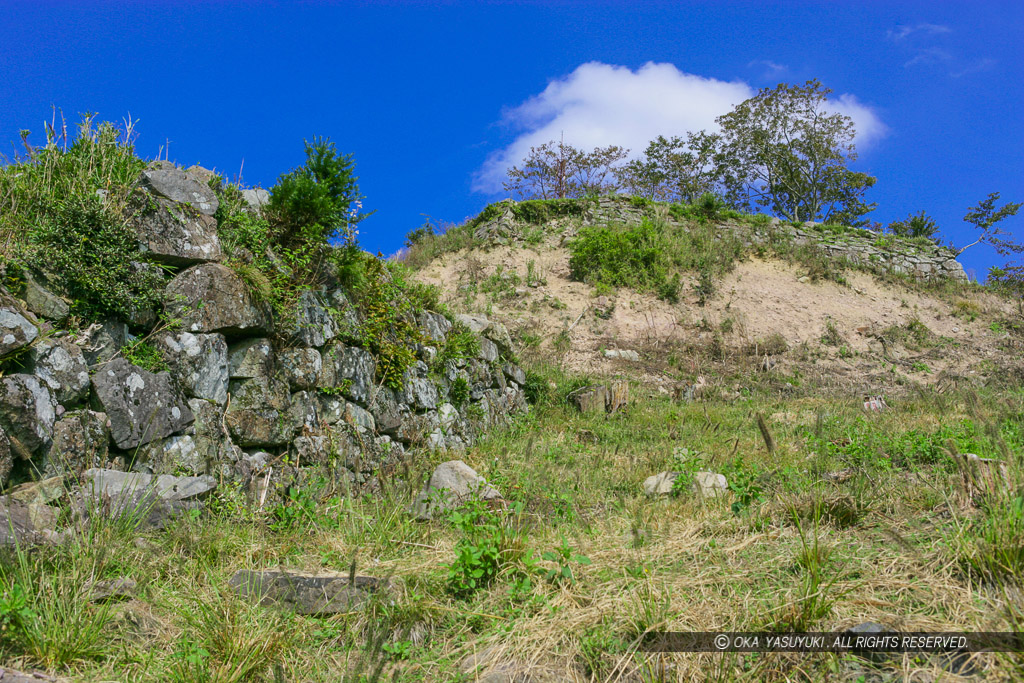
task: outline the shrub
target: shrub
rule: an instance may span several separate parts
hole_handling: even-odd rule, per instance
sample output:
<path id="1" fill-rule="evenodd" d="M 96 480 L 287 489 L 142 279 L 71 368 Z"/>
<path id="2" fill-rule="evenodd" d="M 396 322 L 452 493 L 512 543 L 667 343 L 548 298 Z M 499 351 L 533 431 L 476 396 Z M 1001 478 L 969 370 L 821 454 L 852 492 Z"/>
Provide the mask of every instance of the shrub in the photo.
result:
<path id="1" fill-rule="evenodd" d="M 887 231 L 894 235 L 903 237 L 920 238 L 934 238 L 938 231 L 938 224 L 922 210 L 916 214 L 912 213 L 907 218 L 890 223 L 887 227 Z"/>
<path id="2" fill-rule="evenodd" d="M 50 127 L 49 144 L 40 150 L 27 145 L 28 156 L 0 169 L 0 237 L 4 243 L 5 257 L 45 275 L 50 285 L 73 300 L 72 313 L 90 319 L 111 315 L 129 317 L 131 312 L 153 307 L 159 302 L 160 277 L 157 271 L 132 265 L 142 261 L 133 231 L 126 224 L 131 211 L 131 188 L 145 164 L 133 154 L 131 122 L 122 130 L 107 122 L 93 128 L 95 116 L 87 113 L 79 126 L 77 138 L 70 144 L 65 132 L 59 135 Z"/>
<path id="3" fill-rule="evenodd" d="M 304 166 L 282 175 L 271 193 L 268 211 L 277 227 L 277 239 L 284 247 L 307 241 L 324 242 L 339 236 L 347 243 L 354 242 L 355 234 L 354 225 L 364 217 L 357 214 L 361 199 L 353 171 L 354 163 L 351 155 L 338 155 L 334 144 L 327 139 L 316 137 L 312 143 L 305 142 L 306 162 Z"/>
<path id="4" fill-rule="evenodd" d="M 594 284 L 601 284 L 613 287 L 625 286 L 640 290 L 656 289 L 665 285 L 668 280 L 667 272 L 668 264 L 664 235 L 651 222 L 645 219 L 637 226 L 592 226 L 581 229 L 577 237 L 570 244 L 570 272 L 574 279 Z"/>

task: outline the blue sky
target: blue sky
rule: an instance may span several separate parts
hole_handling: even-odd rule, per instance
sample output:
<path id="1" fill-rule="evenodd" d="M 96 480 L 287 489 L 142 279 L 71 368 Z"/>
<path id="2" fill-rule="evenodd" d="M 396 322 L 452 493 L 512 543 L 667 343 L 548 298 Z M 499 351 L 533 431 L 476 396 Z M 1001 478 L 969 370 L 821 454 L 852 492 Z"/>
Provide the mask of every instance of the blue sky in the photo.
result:
<path id="1" fill-rule="evenodd" d="M 817 78 L 834 91 L 860 127 L 858 168 L 879 177 L 868 198 L 880 204 L 872 218 L 885 223 L 922 208 L 939 221 L 944 238 L 962 246 L 975 238 L 961 220 L 967 208 L 995 190 L 1006 200 L 1024 201 L 1024 50 L 1024 2 L 1007 2 L 556 2 L 63 2 L 4 0 L 0 3 L 0 143 L 9 154 L 20 129 L 31 129 L 37 143 L 54 104 L 75 120 L 78 112 L 95 111 L 110 121 L 130 115 L 139 122 L 138 152 L 152 159 L 169 143 L 169 158 L 183 164 L 200 163 L 247 184 L 271 186 L 279 174 L 303 162 L 303 138 L 325 135 L 355 158 L 366 209 L 378 212 L 360 226 L 364 248 L 391 254 L 425 217 L 457 223 L 503 195 L 497 186 L 502 163 L 557 129 L 576 145 L 624 143 L 640 152 L 642 137 L 680 133 L 729 109 L 729 100 L 774 84 Z M 983 245 L 966 251 L 960 259 L 981 276 L 1000 258 Z M 1024 239 L 1024 215 L 1006 223 L 1018 239 Z"/>

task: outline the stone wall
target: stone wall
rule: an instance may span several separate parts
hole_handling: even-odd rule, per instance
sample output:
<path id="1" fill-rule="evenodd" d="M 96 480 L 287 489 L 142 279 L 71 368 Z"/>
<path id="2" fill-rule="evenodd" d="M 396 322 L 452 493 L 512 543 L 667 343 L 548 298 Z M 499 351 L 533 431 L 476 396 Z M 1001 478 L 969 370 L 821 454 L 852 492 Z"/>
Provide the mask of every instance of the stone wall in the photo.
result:
<path id="1" fill-rule="evenodd" d="M 810 222 L 797 226 L 772 218 L 770 223 L 762 227 L 733 221 L 721 223 L 721 227 L 730 230 L 748 244 L 768 244 L 774 241 L 785 240 L 797 245 L 815 246 L 832 258 L 841 258 L 856 265 L 881 272 L 905 274 L 926 280 L 949 278 L 964 280 L 968 279 L 962 266 L 956 259 L 956 252 L 946 247 L 930 243 L 924 244 L 860 229 L 839 229 Z M 629 197 L 614 196 L 600 198 L 586 215 L 585 224 L 595 224 L 613 222 L 636 224 L 651 212 L 650 208 L 634 205 Z M 660 217 L 674 223 L 670 214 L 662 208 Z"/>
<path id="2" fill-rule="evenodd" d="M 377 372 L 378 357 L 360 345 L 361 313 L 343 286 L 329 277 L 323 286 L 303 292 L 293 321 L 278 320 L 224 261 L 216 229 L 217 200 L 199 170 L 151 165 L 138 183 L 149 207 L 134 218 L 141 253 L 169 270 L 163 317 L 178 322 L 168 328 L 157 324 L 157 311 L 141 311 L 131 320 L 108 320 L 70 332 L 67 302 L 45 287 L 45 273 L 23 278 L 21 290 L 0 292 L 0 484 L 60 475 L 79 475 L 92 467 L 131 470 L 152 474 L 209 475 L 250 488 L 301 483 L 315 477 L 359 486 L 400 461 L 406 453 L 424 449 L 458 452 L 470 446 L 486 430 L 525 410 L 524 372 L 513 363 L 509 334 L 501 324 L 468 315 L 462 320 L 480 339 L 477 357 L 437 361 L 454 321 L 426 309 L 413 314 L 423 340 L 413 348 L 416 358 L 397 389 L 384 386 Z M 159 351 L 169 370 L 154 373 L 128 362 L 124 348 L 138 337 Z"/>

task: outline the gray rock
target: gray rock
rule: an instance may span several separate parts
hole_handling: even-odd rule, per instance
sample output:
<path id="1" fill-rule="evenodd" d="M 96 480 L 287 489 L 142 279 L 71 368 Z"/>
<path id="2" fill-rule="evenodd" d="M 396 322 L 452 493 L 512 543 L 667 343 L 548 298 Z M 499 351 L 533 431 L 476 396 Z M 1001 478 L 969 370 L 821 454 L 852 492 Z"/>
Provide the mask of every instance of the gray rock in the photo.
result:
<path id="1" fill-rule="evenodd" d="M 208 216 L 214 216 L 220 203 L 214 191 L 193 174 L 176 168 L 165 168 L 150 168 L 142 172 L 140 179 L 140 184 L 155 193 L 173 202 L 189 204 L 199 212 Z"/>
<path id="2" fill-rule="evenodd" d="M 164 526 L 170 518 L 198 505 L 198 500 L 217 487 L 213 477 L 176 477 L 167 475 L 155 476 L 143 473 L 98 469 L 89 469 L 83 475 L 82 482 L 77 491 L 79 513 L 85 520 L 95 515 L 120 520 L 142 528 Z"/>
<path id="3" fill-rule="evenodd" d="M 28 672 L 19 671 L 5 665 L 0 668 L 0 683 L 68 683 L 69 679 L 63 678 L 56 678 L 38 671 Z"/>
<path id="4" fill-rule="evenodd" d="M 343 392 L 346 397 L 355 402 L 366 405 L 370 399 L 374 388 L 374 379 L 376 362 L 373 356 L 366 350 L 356 347 L 343 347 L 339 345 L 334 345 L 324 354 L 324 364 L 331 366 L 336 383 L 343 387 Z"/>
<path id="5" fill-rule="evenodd" d="M 222 405 L 226 402 L 229 377 L 228 348 L 224 336 L 220 334 L 195 334 L 188 332 L 165 332 L 155 336 L 153 342 L 169 365 L 171 375 L 188 397 L 206 399 Z"/>
<path id="6" fill-rule="evenodd" d="M 643 487 L 645 494 L 649 496 L 668 495 L 672 493 L 674 483 L 677 477 L 677 473 L 666 471 L 646 478 L 643 483 Z"/>
<path id="7" fill-rule="evenodd" d="M 494 362 L 498 360 L 499 356 L 499 350 L 497 345 L 489 339 L 481 338 L 479 341 L 479 349 L 478 358 L 487 362 Z"/>
<path id="8" fill-rule="evenodd" d="M 319 402 L 315 394 L 307 391 L 300 391 L 291 395 L 287 415 L 286 424 L 290 426 L 293 433 L 303 430 L 307 432 L 313 432 L 318 430 L 320 421 L 318 412 Z"/>
<path id="9" fill-rule="evenodd" d="M 93 581 L 88 585 L 87 592 L 93 603 L 105 603 L 131 600 L 137 596 L 137 582 L 131 578 L 123 577 Z"/>
<path id="10" fill-rule="evenodd" d="M 193 421 L 193 416 L 186 402 L 174 386 L 168 373 L 154 374 L 133 365 L 122 357 L 105 364 L 92 378 L 95 398 L 110 420 L 111 436 L 119 449 L 128 450 L 181 431 Z"/>
<path id="11" fill-rule="evenodd" d="M 604 351 L 604 357 L 610 359 L 621 359 L 635 362 L 640 360 L 640 356 L 636 351 L 630 350 L 613 350 L 609 349 Z"/>
<path id="12" fill-rule="evenodd" d="M 13 304 L 0 300 L 0 357 L 25 347 L 37 338 L 39 333 L 38 327 L 26 317 L 18 307 Z"/>
<path id="13" fill-rule="evenodd" d="M 27 460 L 35 454 L 43 452 L 49 448 L 52 441 L 53 428 L 56 420 L 56 402 L 50 390 L 33 375 L 21 374 L 13 374 L 0 377 L 0 426 L 6 434 L 13 452 L 21 458 Z"/>
<path id="14" fill-rule="evenodd" d="M 502 370 L 507 378 L 511 381 L 515 382 L 521 386 L 525 384 L 526 380 L 525 372 L 518 366 L 511 363 L 506 363 L 502 365 Z"/>
<path id="15" fill-rule="evenodd" d="M 135 455 L 135 467 L 158 475 L 179 474 L 198 475 L 206 473 L 208 468 L 202 453 L 197 449 L 195 441 L 191 435 L 180 435 L 154 441 L 138 448 Z"/>
<path id="16" fill-rule="evenodd" d="M 36 504 L 41 505 L 49 505 L 61 499 L 66 494 L 65 477 L 57 476 L 36 481 L 32 481 L 21 484 L 9 490 L 6 495 L 7 500 L 16 501 L 28 505 Z"/>
<path id="17" fill-rule="evenodd" d="M 363 607 L 375 595 L 387 595 L 389 591 L 388 581 L 366 576 L 355 576 L 352 582 L 346 574 L 326 573 L 312 574 L 271 570 L 240 570 L 229 580 L 229 585 L 240 596 L 258 604 L 270 604 L 300 615 L 321 616 L 350 612 Z"/>
<path id="18" fill-rule="evenodd" d="M 429 481 L 409 508 L 409 512 L 420 520 L 428 520 L 440 514 L 457 508 L 475 496 L 484 501 L 500 499 L 502 495 L 463 461 L 454 460 L 439 465 L 432 474 Z"/>
<path id="19" fill-rule="evenodd" d="M 0 546 L 5 546 L 42 543 L 50 540 L 54 537 L 53 529 L 56 524 L 57 509 L 44 504 L 32 503 L 28 504 L 2 496 L 0 500 Z"/>
<path id="20" fill-rule="evenodd" d="M 224 407 L 204 399 L 191 399 L 187 402 L 196 420 L 188 431 L 194 442 L 198 460 L 208 464 L 207 472 L 215 472 L 217 464 L 234 463 L 241 457 L 241 450 L 231 442 L 224 423 Z"/>
<path id="21" fill-rule="evenodd" d="M 229 367 L 229 375 L 231 379 L 242 378 L 271 377 L 274 373 L 276 358 L 271 340 L 263 338 L 255 338 L 242 341 L 230 346 L 228 351 Z"/>
<path id="22" fill-rule="evenodd" d="M 38 316 L 50 320 L 59 322 L 65 320 L 71 312 L 67 301 L 48 290 L 31 272 L 23 269 L 22 274 L 24 285 L 22 296 L 28 309 Z"/>
<path id="23" fill-rule="evenodd" d="M 569 403 L 577 408 L 582 413 L 586 413 L 605 412 L 608 399 L 608 389 L 603 385 L 590 385 L 592 386 L 583 387 L 572 392 L 566 397 Z"/>
<path id="24" fill-rule="evenodd" d="M 242 197 L 252 211 L 256 213 L 260 213 L 268 206 L 270 199 L 270 193 L 266 190 L 262 188 L 254 188 L 242 190 Z"/>
<path id="25" fill-rule="evenodd" d="M 423 377 L 412 377 L 407 374 L 403 386 L 401 395 L 404 402 L 418 410 L 432 410 L 437 408 L 438 402 L 438 394 L 437 389 L 433 382 Z"/>
<path id="26" fill-rule="evenodd" d="M 448 333 L 452 327 L 452 323 L 441 314 L 429 311 L 421 311 L 417 317 L 418 326 L 425 336 L 436 342 L 444 342 Z"/>
<path id="27" fill-rule="evenodd" d="M 489 327 L 491 323 L 486 317 L 467 314 L 459 314 L 455 316 L 456 321 L 463 324 L 471 331 L 477 334 L 481 334 Z"/>
<path id="28" fill-rule="evenodd" d="M 280 351 L 277 356 L 281 370 L 291 389 L 295 391 L 315 389 L 320 384 L 323 373 L 323 362 L 320 352 L 314 348 L 293 348 Z"/>
<path id="29" fill-rule="evenodd" d="M 725 494 L 728 489 L 727 481 L 724 475 L 705 471 L 699 471 L 693 474 L 693 480 L 690 485 L 690 490 L 702 498 L 714 498 Z M 675 472 L 662 472 L 646 479 L 643 484 L 644 491 L 648 496 L 665 495 L 671 494 L 676 480 L 680 475 Z"/>
<path id="30" fill-rule="evenodd" d="M 140 251 L 147 255 L 155 261 L 178 267 L 199 263 L 222 260 L 224 256 L 218 236 L 216 220 L 192 207 L 167 200 L 147 198 L 137 209 L 131 223 L 137 237 Z"/>
<path id="31" fill-rule="evenodd" d="M 89 366 L 94 366 L 108 361 L 114 358 L 126 344 L 129 336 L 127 325 L 122 322 L 114 320 L 109 320 L 90 325 L 77 342 L 82 349 L 84 357 Z"/>
<path id="32" fill-rule="evenodd" d="M 90 384 L 90 380 L 87 363 L 81 348 L 65 337 L 44 339 L 33 346 L 28 355 L 29 367 L 35 376 L 50 389 L 59 404 L 69 407 L 82 402 L 87 398 Z"/>
<path id="33" fill-rule="evenodd" d="M 48 476 L 70 474 L 79 475 L 87 469 L 106 466 L 109 455 L 110 433 L 106 414 L 88 410 L 66 412 L 54 425 L 52 444 L 46 457 L 44 473 Z"/>
<path id="34" fill-rule="evenodd" d="M 368 411 L 353 403 L 346 403 L 344 409 L 343 418 L 346 423 L 356 427 L 362 428 L 370 432 L 374 432 L 376 428 L 375 420 L 372 414 Z"/>
<path id="35" fill-rule="evenodd" d="M 225 414 L 224 421 L 235 443 L 244 448 L 253 447 L 268 447 L 284 445 L 291 441 L 294 428 L 289 414 L 290 400 L 287 383 L 278 378 L 257 377 L 250 379 L 233 381 L 231 385 L 232 401 Z"/>
<path id="36" fill-rule="evenodd" d="M 297 344 L 310 347 L 320 347 L 338 335 L 339 329 L 337 324 L 319 293 L 307 289 L 301 294 L 297 305 L 295 323 L 288 331 L 289 337 Z"/>
<path id="37" fill-rule="evenodd" d="M 265 335 L 272 331 L 272 317 L 269 305 L 256 299 L 246 284 L 229 268 L 220 264 L 208 263 L 191 267 L 176 276 L 167 286 L 165 307 L 168 317 L 181 319 L 184 330 L 202 333 L 220 332 L 228 336 L 258 336 Z"/>
<path id="38" fill-rule="evenodd" d="M 0 427 L 0 487 L 5 486 L 8 480 L 14 464 L 14 460 L 10 442 L 5 432 Z"/>

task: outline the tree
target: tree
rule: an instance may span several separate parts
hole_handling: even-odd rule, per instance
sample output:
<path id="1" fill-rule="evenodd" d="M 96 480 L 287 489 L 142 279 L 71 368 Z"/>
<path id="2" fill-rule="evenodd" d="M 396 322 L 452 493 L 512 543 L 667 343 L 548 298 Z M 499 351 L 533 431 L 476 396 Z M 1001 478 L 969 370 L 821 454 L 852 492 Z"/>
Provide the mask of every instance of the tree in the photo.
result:
<path id="1" fill-rule="evenodd" d="M 281 175 L 277 185 L 271 189 L 268 211 L 277 225 L 280 243 L 289 247 L 300 241 L 325 242 L 340 235 L 346 244 L 354 244 L 356 233 L 353 226 L 368 215 L 359 213 L 363 197 L 359 193 L 352 155 L 339 155 L 334 144 L 328 139 L 316 137 L 312 143 L 305 142 L 306 165 Z"/>
<path id="2" fill-rule="evenodd" d="M 753 204 L 767 208 L 780 217 L 796 221 L 819 220 L 856 226 L 865 222 L 861 217 L 877 205 L 864 203 L 863 194 L 877 181 L 873 176 L 849 170 L 848 165 L 857 158 L 853 142 L 855 131 L 851 117 L 826 111 L 826 98 L 831 91 L 815 79 L 801 85 L 780 84 L 773 89 L 765 89 L 716 120 L 722 128 L 722 165 L 718 172 L 727 188 L 727 200 L 749 210 Z"/>
<path id="3" fill-rule="evenodd" d="M 614 166 L 628 155 L 628 151 L 618 146 L 596 147 L 589 153 L 578 149 L 561 140 L 548 142 L 538 147 L 531 147 L 530 153 L 520 166 L 514 166 L 506 171 L 509 179 L 502 187 L 520 198 L 535 198 L 546 199 L 583 197 L 601 194 L 613 191 L 617 188 L 613 171 Z"/>
<path id="4" fill-rule="evenodd" d="M 997 210 L 994 206 L 1000 197 L 1000 193 L 994 192 L 976 206 L 969 209 L 963 220 L 981 231 L 981 235 L 973 242 L 960 249 L 958 254 L 979 243 L 987 243 L 994 247 L 997 253 L 1002 256 L 1009 256 L 1024 253 L 1024 244 L 1007 238 L 1012 235 L 996 225 L 1004 220 L 1017 214 L 1023 204 L 1010 202 Z M 994 284 L 998 284 L 1019 294 L 1024 294 L 1024 264 L 1008 264 L 1001 268 L 993 267 L 990 271 L 989 278 Z"/>
<path id="5" fill-rule="evenodd" d="M 922 237 L 933 239 L 938 231 L 938 224 L 922 210 L 916 214 L 912 213 L 907 218 L 890 223 L 886 228 L 891 234 L 903 237 Z"/>
<path id="6" fill-rule="evenodd" d="M 685 140 L 677 135 L 667 139 L 661 135 L 649 143 L 642 159 L 633 160 L 616 171 L 621 186 L 631 194 L 641 196 L 660 201 L 677 201 L 693 205 L 701 195 L 717 190 L 721 161 L 720 146 L 721 136 L 702 131 L 698 133 L 688 132 Z"/>

